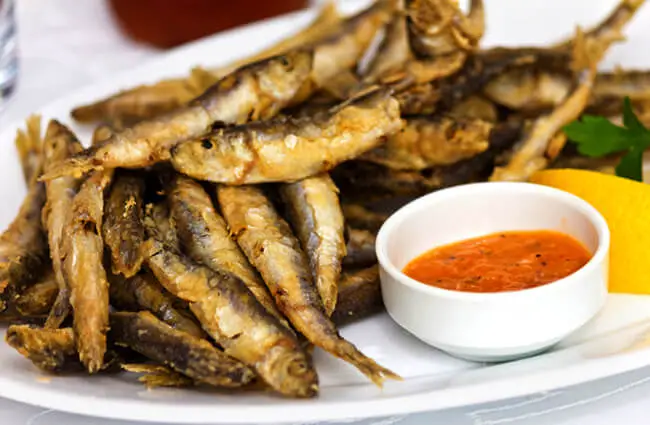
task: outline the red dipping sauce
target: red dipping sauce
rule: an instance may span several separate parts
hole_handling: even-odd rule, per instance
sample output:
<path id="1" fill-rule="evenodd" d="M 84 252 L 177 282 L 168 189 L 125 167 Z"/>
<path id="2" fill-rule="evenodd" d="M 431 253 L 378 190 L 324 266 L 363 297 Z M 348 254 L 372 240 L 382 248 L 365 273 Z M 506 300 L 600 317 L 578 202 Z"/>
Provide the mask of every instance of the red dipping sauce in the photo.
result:
<path id="1" fill-rule="evenodd" d="M 502 232 L 463 241 L 435 248 L 419 256 L 406 265 L 403 271 L 406 275 L 425 284 L 445 289 L 469 292 L 480 292 L 484 293 L 522 290 L 547 284 L 563 278 L 579 270 L 591 259 L 592 255 L 577 239 L 563 233 L 552 231 L 518 231 L 514 232 Z"/>

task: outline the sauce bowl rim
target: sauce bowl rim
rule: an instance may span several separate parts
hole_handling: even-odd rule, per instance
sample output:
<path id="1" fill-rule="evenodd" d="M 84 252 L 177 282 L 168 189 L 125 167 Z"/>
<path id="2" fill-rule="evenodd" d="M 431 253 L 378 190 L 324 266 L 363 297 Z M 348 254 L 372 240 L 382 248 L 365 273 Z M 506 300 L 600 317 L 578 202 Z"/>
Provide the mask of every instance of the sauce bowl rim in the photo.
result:
<path id="1" fill-rule="evenodd" d="M 570 285 L 573 281 L 583 279 L 591 271 L 601 265 L 608 255 L 610 244 L 610 232 L 607 222 L 600 212 L 585 200 L 577 196 L 562 190 L 533 183 L 523 182 L 480 182 L 443 189 L 423 196 L 410 202 L 399 209 L 388 218 L 381 227 L 377 236 L 375 248 L 379 264 L 398 283 L 428 295 L 453 299 L 462 299 L 470 301 L 478 301 L 486 298 L 527 297 L 543 291 L 550 291 L 555 290 L 560 286 Z M 507 191 L 514 195 L 523 193 L 544 195 L 553 197 L 582 213 L 589 222 L 594 226 L 598 239 L 598 245 L 590 260 L 582 267 L 575 272 L 561 279 L 540 286 L 513 291 L 487 292 L 475 292 L 459 291 L 441 288 L 426 284 L 409 277 L 393 264 L 387 253 L 387 245 L 392 233 L 398 225 L 423 208 L 428 208 L 453 197 L 468 196 L 478 190 L 484 194 L 490 191 Z"/>

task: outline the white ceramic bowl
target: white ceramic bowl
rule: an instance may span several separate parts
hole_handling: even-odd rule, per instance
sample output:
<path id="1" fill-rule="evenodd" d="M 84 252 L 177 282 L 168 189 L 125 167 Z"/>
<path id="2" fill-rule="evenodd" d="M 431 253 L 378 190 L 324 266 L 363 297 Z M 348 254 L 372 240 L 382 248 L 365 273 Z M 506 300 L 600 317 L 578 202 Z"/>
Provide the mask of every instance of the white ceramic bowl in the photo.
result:
<path id="1" fill-rule="evenodd" d="M 479 361 L 503 361 L 534 354 L 548 348 L 588 322 L 604 305 L 607 293 L 610 234 L 605 219 L 587 202 L 564 191 L 528 183 L 499 183 L 495 182 L 466 185 L 439 191 L 415 200 L 399 210 L 386 221 L 379 232 L 376 245 L 384 303 L 390 316 L 401 326 L 426 343 L 459 357 Z M 404 275 L 401 271 L 409 261 L 434 247 L 495 232 L 519 230 L 556 230 L 572 236 L 583 243 L 594 255 L 583 268 L 561 280 L 534 288 L 511 292 L 487 293 L 473 293 L 447 290 L 423 284 Z"/>

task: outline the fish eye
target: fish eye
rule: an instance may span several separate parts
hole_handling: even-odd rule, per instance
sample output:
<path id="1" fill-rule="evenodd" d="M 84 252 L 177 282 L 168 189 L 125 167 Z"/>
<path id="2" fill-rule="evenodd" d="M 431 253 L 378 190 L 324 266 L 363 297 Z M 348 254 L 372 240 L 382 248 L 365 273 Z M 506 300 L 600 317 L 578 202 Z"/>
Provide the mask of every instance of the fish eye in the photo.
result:
<path id="1" fill-rule="evenodd" d="M 211 149 L 213 146 L 213 144 L 209 139 L 205 138 L 201 140 L 202 147 L 206 149 Z"/>

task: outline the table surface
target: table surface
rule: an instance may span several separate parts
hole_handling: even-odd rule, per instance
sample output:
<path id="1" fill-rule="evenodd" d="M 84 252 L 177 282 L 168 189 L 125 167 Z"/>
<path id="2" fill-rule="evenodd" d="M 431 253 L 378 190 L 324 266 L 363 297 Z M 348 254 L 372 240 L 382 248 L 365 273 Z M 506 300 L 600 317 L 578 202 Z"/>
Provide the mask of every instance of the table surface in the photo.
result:
<path id="1" fill-rule="evenodd" d="M 16 93 L 2 108 L 0 115 L 0 126 L 18 119 L 69 91 L 161 54 L 158 50 L 133 43 L 120 34 L 114 26 L 104 0 L 18 0 L 18 19 L 21 66 L 20 80 Z M 362 425 L 418 425 L 423 424 L 468 425 L 493 425 L 502 424 L 535 425 L 547 424 L 562 425 L 609 425 L 616 422 L 628 425 L 646 424 L 650 399 L 650 368 L 578 386 L 502 402 L 431 413 L 363 421 Z M 141 425 L 136 423 L 83 417 L 38 408 L 0 399 L 1 424 L 9 425 Z"/>

